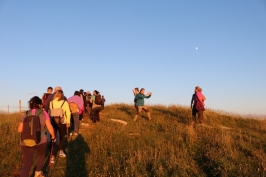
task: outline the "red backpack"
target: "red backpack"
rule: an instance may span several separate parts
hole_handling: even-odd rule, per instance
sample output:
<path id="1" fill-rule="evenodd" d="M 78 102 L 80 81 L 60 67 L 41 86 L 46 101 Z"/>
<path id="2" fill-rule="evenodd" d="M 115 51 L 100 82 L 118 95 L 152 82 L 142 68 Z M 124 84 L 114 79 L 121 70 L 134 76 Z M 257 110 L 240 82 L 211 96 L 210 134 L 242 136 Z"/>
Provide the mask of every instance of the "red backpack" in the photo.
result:
<path id="1" fill-rule="evenodd" d="M 48 97 L 50 97 L 48 96 L 52 94 L 49 93 L 44 93 L 42 97 L 42 105 L 44 106 Z"/>

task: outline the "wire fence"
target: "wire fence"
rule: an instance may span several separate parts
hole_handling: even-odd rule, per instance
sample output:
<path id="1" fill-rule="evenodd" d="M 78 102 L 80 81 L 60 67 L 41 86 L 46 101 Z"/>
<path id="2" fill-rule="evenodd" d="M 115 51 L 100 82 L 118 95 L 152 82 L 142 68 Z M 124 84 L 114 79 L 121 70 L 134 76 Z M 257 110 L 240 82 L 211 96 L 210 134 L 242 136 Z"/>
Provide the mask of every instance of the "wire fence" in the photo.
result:
<path id="1" fill-rule="evenodd" d="M 13 112 L 21 112 L 28 109 L 28 107 L 26 106 L 22 106 L 20 99 L 17 106 L 12 105 L 0 106 L 0 112 L 12 113 Z"/>

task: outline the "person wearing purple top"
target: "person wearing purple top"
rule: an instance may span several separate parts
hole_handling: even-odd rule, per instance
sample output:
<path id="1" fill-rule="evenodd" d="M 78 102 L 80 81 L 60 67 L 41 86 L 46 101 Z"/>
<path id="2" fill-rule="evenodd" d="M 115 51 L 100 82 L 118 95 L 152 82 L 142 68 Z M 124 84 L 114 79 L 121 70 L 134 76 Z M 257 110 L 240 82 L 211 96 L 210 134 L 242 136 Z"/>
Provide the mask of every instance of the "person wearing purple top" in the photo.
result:
<path id="1" fill-rule="evenodd" d="M 72 135 L 72 132 L 71 131 L 73 131 L 75 136 L 79 135 L 78 134 L 79 126 L 80 126 L 79 117 L 79 112 L 77 109 L 77 112 L 73 113 L 71 113 L 72 119 L 73 119 L 73 123 L 71 127 L 70 128 L 70 132 L 71 132 L 70 135 Z M 75 91 L 73 97 L 72 95 L 69 99 L 68 97 L 68 102 L 71 103 L 71 102 L 75 103 L 78 107 L 78 109 L 83 110 L 84 108 L 83 100 L 81 99 L 79 91 Z"/>
<path id="2" fill-rule="evenodd" d="M 87 105 L 86 100 L 86 94 L 85 94 L 83 89 L 80 89 L 79 93 L 82 100 L 83 100 L 84 108 L 81 112 L 80 111 L 79 118 L 81 120 L 85 119 L 84 118 L 84 111 L 83 110 L 86 109 L 87 106 L 86 103 Z"/>

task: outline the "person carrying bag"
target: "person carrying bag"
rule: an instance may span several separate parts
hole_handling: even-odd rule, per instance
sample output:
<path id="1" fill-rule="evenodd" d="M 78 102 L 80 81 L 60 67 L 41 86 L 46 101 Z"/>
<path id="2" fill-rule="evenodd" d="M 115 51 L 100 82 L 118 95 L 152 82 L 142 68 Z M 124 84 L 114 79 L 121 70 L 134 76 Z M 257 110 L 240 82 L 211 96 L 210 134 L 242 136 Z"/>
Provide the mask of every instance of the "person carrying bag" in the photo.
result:
<path id="1" fill-rule="evenodd" d="M 60 136 L 59 147 L 59 157 L 65 158 L 66 156 L 66 154 L 64 152 L 65 136 L 67 135 L 67 129 L 70 125 L 70 117 L 71 115 L 69 106 L 68 102 L 64 100 L 64 95 L 62 90 L 58 90 L 54 95 L 54 97 L 52 101 L 50 103 L 50 111 L 49 113 L 52 119 L 51 118 L 52 125 L 54 129 L 55 132 L 59 131 Z M 55 152 L 56 152 L 54 147 L 52 153 L 53 155 L 51 159 L 50 163 L 54 163 L 54 159 L 56 155 Z"/>

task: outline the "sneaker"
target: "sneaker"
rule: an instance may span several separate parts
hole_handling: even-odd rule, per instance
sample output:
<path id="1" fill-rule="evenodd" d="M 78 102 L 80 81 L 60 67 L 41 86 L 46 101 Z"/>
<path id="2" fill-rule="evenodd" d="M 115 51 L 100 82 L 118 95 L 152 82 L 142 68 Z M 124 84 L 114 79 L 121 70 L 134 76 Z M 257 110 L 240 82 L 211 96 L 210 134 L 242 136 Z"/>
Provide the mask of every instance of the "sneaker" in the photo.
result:
<path id="1" fill-rule="evenodd" d="M 44 177 L 43 172 L 41 171 L 35 171 L 35 173 L 34 177 Z"/>
<path id="2" fill-rule="evenodd" d="M 64 158 L 66 157 L 65 153 L 61 150 L 59 154 L 59 157 Z"/>
<path id="3" fill-rule="evenodd" d="M 50 163 L 53 164 L 55 163 L 55 157 L 53 155 L 50 159 Z"/>

